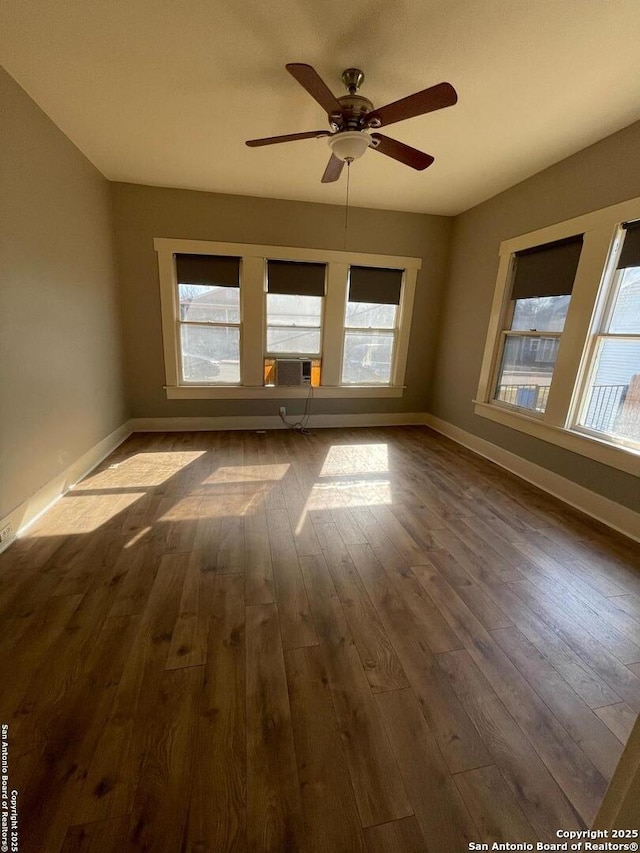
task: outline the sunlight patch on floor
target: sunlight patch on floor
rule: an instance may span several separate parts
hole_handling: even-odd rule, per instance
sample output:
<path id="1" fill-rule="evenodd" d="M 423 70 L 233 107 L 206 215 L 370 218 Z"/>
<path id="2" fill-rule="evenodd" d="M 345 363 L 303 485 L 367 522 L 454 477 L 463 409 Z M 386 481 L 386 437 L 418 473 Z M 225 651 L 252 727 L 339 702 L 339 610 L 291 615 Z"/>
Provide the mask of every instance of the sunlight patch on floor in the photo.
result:
<path id="1" fill-rule="evenodd" d="M 60 507 L 61 511 L 55 516 L 51 510 L 41 524 L 35 524 L 28 532 L 25 538 L 37 538 L 51 535 L 52 521 L 55 521 L 55 528 L 56 536 L 89 533 L 97 530 L 116 516 L 126 510 L 147 493 L 135 492 L 82 495 L 73 492 L 67 494 L 53 509 Z"/>
<path id="2" fill-rule="evenodd" d="M 328 477 L 339 475 L 354 475 L 366 473 L 384 473 L 389 471 L 388 444 L 366 444 L 364 445 L 334 445 L 329 449 L 319 476 Z"/>
<path id="3" fill-rule="evenodd" d="M 241 483 L 248 482 L 268 482 L 282 480 L 291 467 L 289 463 L 282 464 L 273 464 L 238 466 L 224 466 L 219 468 L 213 473 L 202 480 L 202 485 L 210 483 L 218 483 L 223 482 L 228 483 L 237 482 Z"/>
<path id="4" fill-rule="evenodd" d="M 158 485 L 165 482 L 201 457 L 207 451 L 172 451 L 168 452 L 143 452 L 135 454 L 120 462 L 115 462 L 107 468 L 90 476 L 74 487 L 78 491 L 102 488 L 113 488 L 119 485 L 125 485 L 132 488 Z"/>
<path id="5" fill-rule="evenodd" d="M 342 479 L 334 483 L 330 482 L 316 483 L 313 487 L 307 503 L 308 508 L 312 508 L 314 504 L 329 509 L 344 507 L 368 506 L 393 503 L 391 483 L 388 478 L 376 478 L 370 479 Z"/>

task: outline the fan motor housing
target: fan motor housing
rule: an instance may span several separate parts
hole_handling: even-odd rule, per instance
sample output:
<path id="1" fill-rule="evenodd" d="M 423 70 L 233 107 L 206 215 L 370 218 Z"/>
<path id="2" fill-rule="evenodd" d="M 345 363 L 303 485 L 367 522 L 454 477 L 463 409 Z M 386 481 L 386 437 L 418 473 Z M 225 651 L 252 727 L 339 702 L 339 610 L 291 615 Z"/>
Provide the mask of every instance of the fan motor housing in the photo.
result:
<path id="1" fill-rule="evenodd" d="M 365 116 L 373 110 L 373 105 L 370 100 L 360 95 L 354 94 L 350 94 L 336 98 L 341 106 L 341 116 L 339 117 L 335 114 L 329 114 L 329 120 L 332 125 L 336 123 L 343 128 L 358 129 L 362 127 Z"/>

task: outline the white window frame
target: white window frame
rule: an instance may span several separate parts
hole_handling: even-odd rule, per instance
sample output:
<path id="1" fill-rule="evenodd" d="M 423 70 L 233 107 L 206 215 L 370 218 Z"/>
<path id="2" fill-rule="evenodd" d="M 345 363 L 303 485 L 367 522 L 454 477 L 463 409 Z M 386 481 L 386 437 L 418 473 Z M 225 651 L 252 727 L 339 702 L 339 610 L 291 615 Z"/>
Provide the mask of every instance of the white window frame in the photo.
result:
<path id="1" fill-rule="evenodd" d="M 640 476 L 640 451 L 600 434 L 588 433 L 577 424 L 595 349 L 594 340 L 599 334 L 610 297 L 612 277 L 623 235 L 622 222 L 640 219 L 640 197 L 504 241 L 500 244 L 498 272 L 474 408 L 475 414 L 629 473 Z M 503 404 L 493 398 L 505 321 L 510 303 L 514 259 L 517 252 L 576 235 L 584 234 L 582 248 L 545 412 L 537 413 Z"/>
<path id="2" fill-rule="evenodd" d="M 240 375 L 242 375 L 242 307 L 241 286 L 238 288 L 240 297 L 239 317 L 239 321 L 235 323 L 200 320 L 196 321 L 182 320 L 180 316 L 179 291 L 178 283 L 176 278 L 175 292 L 175 296 L 177 308 L 176 319 L 177 352 L 178 360 L 178 375 L 182 386 L 189 387 L 198 386 L 198 382 L 190 381 L 184 377 L 183 355 L 181 341 L 181 328 L 184 326 L 198 326 L 210 328 L 237 328 L 239 340 L 239 367 Z M 211 382 L 210 385 L 217 387 L 234 387 L 234 383 L 216 382 Z M 242 277 L 242 272 L 240 269 L 240 280 Z"/>
<path id="3" fill-rule="evenodd" d="M 308 388 L 264 386 L 264 359 L 266 355 L 266 265 L 268 259 L 321 263 L 327 265 L 326 291 L 321 332 L 322 365 L 320 386 L 314 389 L 314 398 L 351 398 L 402 397 L 409 345 L 409 338 L 417 278 L 422 262 L 421 258 L 254 244 L 162 238 L 154 238 L 154 248 L 158 256 L 166 393 L 168 399 L 275 399 L 307 397 Z M 196 385 L 180 381 L 180 349 L 175 258 L 175 254 L 196 254 L 227 255 L 241 258 L 240 304 L 241 328 L 241 385 Z M 342 385 L 341 380 L 345 314 L 349 268 L 352 265 L 404 270 L 392 380 L 390 385 Z"/>
<path id="4" fill-rule="evenodd" d="M 265 302 L 265 341 L 268 339 L 268 329 L 283 329 L 316 332 L 320 332 L 320 340 L 318 352 L 286 352 L 268 349 L 268 345 L 265 343 L 265 358 L 271 359 L 276 358 L 291 359 L 302 358 L 306 358 L 314 360 L 321 360 L 323 348 L 322 344 L 324 324 L 324 310 L 326 295 L 321 297 L 322 301 L 320 320 L 320 326 L 305 326 L 273 324 L 269 324 L 268 319 L 268 292 L 264 296 Z"/>
<path id="5" fill-rule="evenodd" d="M 575 407 L 572 428 L 577 431 L 596 438 L 604 438 L 629 449 L 638 451 L 637 442 L 590 428 L 579 422 L 588 406 L 592 379 L 596 366 L 601 345 L 608 340 L 627 340 L 640 342 L 640 333 L 611 333 L 609 329 L 625 269 L 617 269 L 617 264 L 624 240 L 625 230 L 621 228 L 617 241 L 617 248 L 612 253 L 606 278 L 608 282 L 606 295 L 603 295 L 603 301 L 598 323 L 594 325 L 594 330 L 587 348 L 586 361 L 588 367 L 583 374 L 580 391 Z"/>
<path id="6" fill-rule="evenodd" d="M 370 334 L 380 333 L 393 334 L 391 370 L 390 373 L 392 385 L 396 374 L 397 350 L 401 324 L 401 307 L 403 304 L 403 295 L 405 286 L 406 274 L 406 270 L 402 277 L 400 292 L 400 301 L 396 307 L 395 322 L 393 328 L 363 327 L 354 327 L 346 325 L 346 315 L 349 302 L 347 289 L 344 312 L 342 345 L 341 374 L 341 378 L 343 373 L 344 347 L 347 333 Z M 367 383 L 367 387 L 377 388 L 378 387 L 386 387 L 385 383 L 375 383 Z M 343 387 L 357 387 L 357 383 L 348 383 L 344 382 Z M 371 304 L 380 304 L 378 303 L 368 303 Z"/>

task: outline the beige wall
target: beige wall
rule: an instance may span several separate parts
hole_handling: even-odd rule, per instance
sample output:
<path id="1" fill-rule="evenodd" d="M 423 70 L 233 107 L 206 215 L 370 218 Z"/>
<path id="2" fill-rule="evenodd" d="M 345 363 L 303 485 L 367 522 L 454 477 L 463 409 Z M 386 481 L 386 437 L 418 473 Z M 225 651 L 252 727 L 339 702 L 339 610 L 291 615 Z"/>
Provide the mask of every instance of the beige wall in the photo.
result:
<path id="1" fill-rule="evenodd" d="M 127 419 L 121 369 L 121 346 L 108 183 L 12 79 L 0 67 L 0 283 L 1 299 L 0 322 L 0 518 L 4 517 Z"/>
<path id="2" fill-rule="evenodd" d="M 451 258 L 437 346 L 437 357 L 428 405 L 432 414 L 630 508 L 640 510 L 639 479 L 474 415 L 473 408 L 497 272 L 499 243 L 505 239 L 640 195 L 640 123 L 636 123 L 457 217 L 454 223 Z"/>
<path id="3" fill-rule="evenodd" d="M 344 208 L 338 206 L 217 194 L 125 184 L 113 184 L 113 193 L 119 273 L 122 292 L 128 389 L 133 417 L 277 415 L 280 401 L 240 400 L 167 400 L 165 396 L 157 261 L 153 246 L 153 237 L 170 237 L 344 250 Z M 452 222 L 450 218 L 355 208 L 349 212 L 348 250 L 423 257 L 423 268 L 418 278 L 406 379 L 407 389 L 402 399 L 314 400 L 313 411 L 319 413 L 384 412 L 425 412 L 438 318 L 441 286 L 444 276 Z M 286 400 L 287 410 L 293 414 L 303 411 L 304 400 Z"/>

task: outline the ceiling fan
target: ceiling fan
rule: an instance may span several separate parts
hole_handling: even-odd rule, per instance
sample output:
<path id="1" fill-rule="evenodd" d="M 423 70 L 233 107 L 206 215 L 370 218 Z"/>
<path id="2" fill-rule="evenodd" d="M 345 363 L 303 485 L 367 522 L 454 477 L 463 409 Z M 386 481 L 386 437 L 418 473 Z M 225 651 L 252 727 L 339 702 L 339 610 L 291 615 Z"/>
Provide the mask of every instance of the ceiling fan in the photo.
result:
<path id="1" fill-rule="evenodd" d="M 452 85 L 446 82 L 441 83 L 376 109 L 370 100 L 357 93 L 364 79 L 364 73 L 358 68 L 347 68 L 341 76 L 349 94 L 336 98 L 312 66 L 301 63 L 286 64 L 286 69 L 320 105 L 327 113 L 331 130 L 318 130 L 250 140 L 245 143 L 250 148 L 304 139 L 327 137 L 332 153 L 322 178 L 323 183 L 335 182 L 340 176 L 345 162 L 351 162 L 363 155 L 367 149 L 371 148 L 417 170 L 424 170 L 434 162 L 433 157 L 410 146 L 371 130 L 453 105 L 457 102 L 457 94 Z"/>

